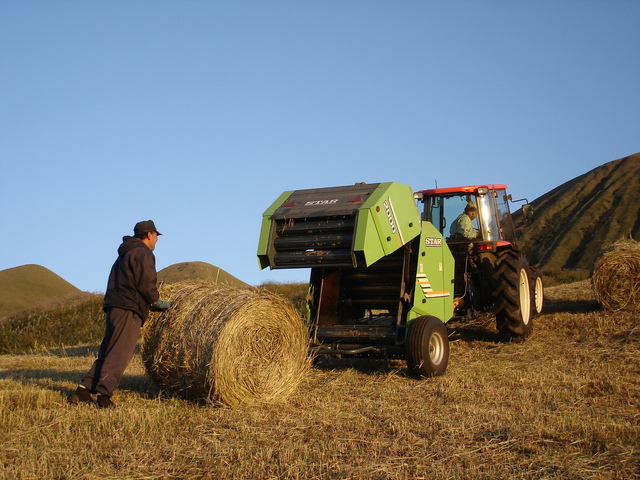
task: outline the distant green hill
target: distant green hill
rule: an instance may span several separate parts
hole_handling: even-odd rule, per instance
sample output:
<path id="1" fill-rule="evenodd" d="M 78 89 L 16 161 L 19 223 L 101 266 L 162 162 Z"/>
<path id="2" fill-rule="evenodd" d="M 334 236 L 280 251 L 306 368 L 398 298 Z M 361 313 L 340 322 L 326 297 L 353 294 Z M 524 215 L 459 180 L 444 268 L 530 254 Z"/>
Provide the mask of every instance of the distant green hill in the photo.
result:
<path id="1" fill-rule="evenodd" d="M 0 354 L 28 351 L 35 348 L 55 348 L 83 344 L 98 344 L 104 333 L 104 313 L 102 309 L 104 295 L 79 291 L 58 298 L 41 302 L 8 315 L 0 320 Z"/>
<path id="2" fill-rule="evenodd" d="M 0 271 L 0 318 L 12 313 L 35 305 L 41 302 L 60 298 L 72 293 L 79 292 L 80 290 L 46 268 L 38 265 L 29 264 Z"/>
<path id="3" fill-rule="evenodd" d="M 250 288 L 250 286 L 220 268 L 204 262 L 194 261 L 196 262 L 185 262 L 172 265 L 163 269 L 158 272 L 158 282 L 175 283 L 187 280 L 206 280 L 238 288 Z"/>
<path id="4" fill-rule="evenodd" d="M 520 210 L 514 214 L 520 242 L 531 263 L 540 265 L 544 269 L 591 269 L 596 257 L 602 248 L 623 237 L 630 237 L 640 241 L 640 153 L 609 162 L 563 184 L 531 202 L 535 210 L 535 221 L 529 224 L 522 224 Z"/>

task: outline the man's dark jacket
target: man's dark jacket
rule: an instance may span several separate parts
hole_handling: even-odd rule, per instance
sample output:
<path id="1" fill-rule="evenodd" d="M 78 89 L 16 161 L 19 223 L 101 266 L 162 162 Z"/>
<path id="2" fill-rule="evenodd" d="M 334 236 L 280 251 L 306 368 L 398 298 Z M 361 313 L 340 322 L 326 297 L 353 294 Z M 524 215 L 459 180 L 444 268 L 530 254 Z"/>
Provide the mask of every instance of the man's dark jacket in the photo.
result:
<path id="1" fill-rule="evenodd" d="M 113 266 L 110 273 L 103 307 L 105 311 L 114 307 L 132 311 L 140 316 L 143 322 L 148 317 L 150 305 L 154 304 L 159 298 L 157 287 L 157 277 L 154 253 L 139 238 L 125 236 L 122 243 L 118 249 L 118 257 Z"/>

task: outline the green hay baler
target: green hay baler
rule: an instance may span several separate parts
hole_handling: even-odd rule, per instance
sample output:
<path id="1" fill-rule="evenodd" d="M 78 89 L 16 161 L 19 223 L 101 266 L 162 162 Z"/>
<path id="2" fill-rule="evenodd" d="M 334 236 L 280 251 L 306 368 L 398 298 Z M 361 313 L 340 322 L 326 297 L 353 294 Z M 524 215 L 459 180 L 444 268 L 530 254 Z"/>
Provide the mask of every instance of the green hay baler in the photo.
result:
<path id="1" fill-rule="evenodd" d="M 308 323 L 314 351 L 319 354 L 347 355 L 381 353 L 391 356 L 404 356 L 411 371 L 417 376 L 428 377 L 446 371 L 449 354 L 448 338 L 444 323 L 453 317 L 454 260 L 441 233 L 430 223 L 422 220 L 410 187 L 396 183 L 377 183 L 284 192 L 264 213 L 258 251 L 260 268 L 311 268 Z"/>

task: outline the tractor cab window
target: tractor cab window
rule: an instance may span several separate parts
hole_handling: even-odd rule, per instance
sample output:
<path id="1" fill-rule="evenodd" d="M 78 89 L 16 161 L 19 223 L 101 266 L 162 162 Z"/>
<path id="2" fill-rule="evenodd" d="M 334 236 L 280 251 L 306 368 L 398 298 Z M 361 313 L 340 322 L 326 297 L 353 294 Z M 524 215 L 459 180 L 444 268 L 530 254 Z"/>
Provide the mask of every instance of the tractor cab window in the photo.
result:
<path id="1" fill-rule="evenodd" d="M 430 221 L 433 225 L 437 227 L 444 237 L 449 241 L 459 241 L 466 242 L 476 240 L 479 229 L 478 208 L 475 196 L 468 194 L 443 197 L 431 197 L 425 199 L 423 215 L 423 220 Z"/>
<path id="2" fill-rule="evenodd" d="M 484 240 L 489 241 L 503 240 L 514 241 L 515 237 L 514 229 L 508 205 L 508 197 L 504 189 L 497 189 L 499 190 L 490 191 L 485 195 L 478 195 L 479 212 L 482 224 L 482 235 Z"/>
<path id="3" fill-rule="evenodd" d="M 490 192 L 486 195 L 478 195 L 478 205 L 483 224 L 482 231 L 482 236 L 485 241 L 494 241 L 500 238 L 500 228 L 496 217 L 494 214 L 494 199 Z"/>
<path id="4" fill-rule="evenodd" d="M 505 189 L 496 190 L 496 210 L 498 215 L 498 219 L 502 232 L 502 238 L 511 242 L 515 242 L 515 232 L 508 204 L 509 197 L 507 195 Z"/>
<path id="5" fill-rule="evenodd" d="M 424 199 L 424 209 L 422 215 L 422 220 L 427 221 L 431 223 L 442 232 L 443 228 L 442 224 L 443 220 L 442 212 L 443 204 L 442 198 L 438 197 L 428 197 Z"/>
<path id="6" fill-rule="evenodd" d="M 504 240 L 515 243 L 515 232 L 508 204 L 510 198 L 504 189 L 489 190 L 485 189 L 486 193 L 481 194 L 461 193 L 430 197 L 425 197 L 422 219 L 430 222 L 438 229 L 448 242 L 493 241 Z"/>

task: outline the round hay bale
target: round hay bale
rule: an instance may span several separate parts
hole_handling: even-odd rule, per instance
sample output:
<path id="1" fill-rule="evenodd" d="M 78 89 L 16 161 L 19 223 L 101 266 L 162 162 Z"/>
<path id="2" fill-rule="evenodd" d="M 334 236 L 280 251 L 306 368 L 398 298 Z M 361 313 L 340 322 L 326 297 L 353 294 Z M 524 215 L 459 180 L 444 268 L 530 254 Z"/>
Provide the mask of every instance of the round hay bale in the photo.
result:
<path id="1" fill-rule="evenodd" d="M 152 315 L 145 324 L 141 356 L 147 373 L 161 388 L 187 399 L 207 402 L 234 407 L 280 402 L 291 394 L 307 372 L 310 364 L 308 335 L 300 314 L 288 300 L 265 291 L 227 287 L 208 282 L 193 281 L 173 284 L 161 288 L 161 296 L 174 304 L 167 312 Z"/>
<path id="2" fill-rule="evenodd" d="M 622 239 L 606 247 L 600 252 L 595 261 L 591 276 L 592 286 L 597 300 L 604 309 L 615 311 L 619 310 L 640 311 L 640 243 L 631 239 Z"/>

